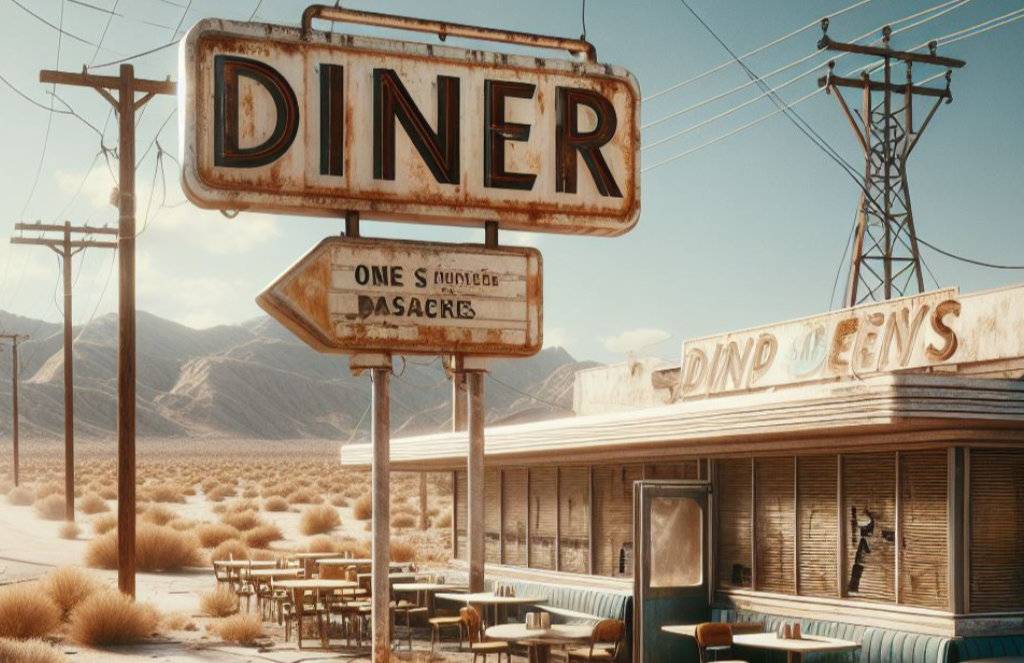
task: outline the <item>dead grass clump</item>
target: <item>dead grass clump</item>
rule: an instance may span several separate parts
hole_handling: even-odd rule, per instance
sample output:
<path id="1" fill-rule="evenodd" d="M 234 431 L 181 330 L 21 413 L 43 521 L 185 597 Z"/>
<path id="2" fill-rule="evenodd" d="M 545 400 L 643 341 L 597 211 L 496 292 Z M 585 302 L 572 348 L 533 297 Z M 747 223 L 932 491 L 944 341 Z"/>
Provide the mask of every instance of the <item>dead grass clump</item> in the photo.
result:
<path id="1" fill-rule="evenodd" d="M 27 506 L 32 504 L 35 500 L 34 494 L 30 490 L 23 486 L 12 488 L 7 494 L 7 500 L 10 504 L 18 506 Z"/>
<path id="2" fill-rule="evenodd" d="M 91 522 L 93 531 L 96 535 L 102 535 L 116 528 L 118 521 L 117 515 L 109 513 L 94 517 Z"/>
<path id="3" fill-rule="evenodd" d="M 84 600 L 71 614 L 69 634 L 72 640 L 82 645 L 95 646 L 127 645 L 142 641 L 153 632 L 158 621 L 158 614 L 152 606 L 136 603 L 126 596 L 115 590 L 104 590 L 93 594 Z"/>
<path id="4" fill-rule="evenodd" d="M 54 481 L 47 481 L 49 482 L 39 484 L 36 488 L 34 493 L 37 500 L 43 499 L 52 495 L 58 495 L 63 496 L 64 492 L 64 486 Z"/>
<path id="5" fill-rule="evenodd" d="M 145 493 L 148 501 L 166 503 L 185 503 L 185 497 L 183 487 L 179 485 L 170 483 L 165 483 L 146 487 Z"/>
<path id="6" fill-rule="evenodd" d="M 101 589 L 101 583 L 97 578 L 80 567 L 68 566 L 57 568 L 51 571 L 39 581 L 42 590 L 61 610 L 65 618 L 79 603 L 92 594 Z"/>
<path id="7" fill-rule="evenodd" d="M 244 536 L 246 543 L 253 548 L 266 548 L 271 542 L 283 540 L 284 536 L 278 526 L 271 524 L 262 524 L 246 532 Z"/>
<path id="8" fill-rule="evenodd" d="M 450 510 L 438 516 L 433 522 L 433 526 L 436 528 L 450 528 L 452 523 L 452 516 Z"/>
<path id="9" fill-rule="evenodd" d="M 368 542 L 351 540 L 349 541 L 341 541 L 336 544 L 336 551 L 341 554 L 354 558 L 367 558 L 371 557 L 371 548 Z"/>
<path id="10" fill-rule="evenodd" d="M 243 645 L 250 645 L 264 636 L 262 621 L 258 615 L 248 614 L 241 614 L 222 619 L 214 626 L 214 630 L 222 640 Z"/>
<path id="11" fill-rule="evenodd" d="M 287 500 L 293 504 L 318 504 L 322 502 L 321 497 L 308 488 L 301 488 L 294 491 L 287 496 Z"/>
<path id="12" fill-rule="evenodd" d="M 336 509 L 328 505 L 315 505 L 306 508 L 302 513 L 299 525 L 300 532 L 306 535 L 322 534 L 328 532 L 341 525 L 341 520 Z"/>
<path id="13" fill-rule="evenodd" d="M 338 547 L 338 542 L 330 536 L 324 535 L 319 535 L 310 539 L 306 546 L 306 552 L 311 552 L 315 553 L 324 552 L 339 552 Z"/>
<path id="14" fill-rule="evenodd" d="M 338 494 L 331 497 L 330 504 L 336 507 L 344 507 L 348 506 L 348 500 L 342 495 Z"/>
<path id="15" fill-rule="evenodd" d="M 177 512 L 167 507 L 162 506 L 158 504 L 149 504 L 141 514 L 140 521 L 162 526 L 177 518 L 178 516 Z"/>
<path id="16" fill-rule="evenodd" d="M 221 484 L 213 488 L 209 491 L 204 491 L 208 499 L 213 502 L 221 502 L 226 498 L 235 496 L 237 493 L 233 485 Z"/>
<path id="17" fill-rule="evenodd" d="M 177 612 L 179 613 L 166 614 L 162 616 L 158 626 L 158 630 L 175 631 L 196 631 L 197 628 L 195 623 L 187 613 Z"/>
<path id="18" fill-rule="evenodd" d="M 77 524 L 72 521 L 66 521 L 58 528 L 58 535 L 62 538 L 68 540 L 73 540 L 77 539 L 81 531 Z"/>
<path id="19" fill-rule="evenodd" d="M 289 510 L 289 503 L 286 498 L 279 496 L 271 496 L 264 501 L 263 507 L 266 512 L 283 512 Z"/>
<path id="20" fill-rule="evenodd" d="M 211 560 L 246 560 L 250 559 L 250 552 L 247 546 L 239 540 L 233 539 L 229 539 L 216 546 L 210 553 Z"/>
<path id="21" fill-rule="evenodd" d="M 221 522 L 242 531 L 248 531 L 264 524 L 257 511 L 245 511 L 231 512 L 230 510 L 221 517 Z"/>
<path id="22" fill-rule="evenodd" d="M 49 520 L 60 520 L 64 518 L 64 495 L 52 494 L 36 500 L 33 506 L 38 516 L 41 518 Z"/>
<path id="23" fill-rule="evenodd" d="M 362 494 L 357 498 L 352 507 L 354 517 L 358 520 L 370 520 L 372 516 L 372 497 L 368 494 Z"/>
<path id="24" fill-rule="evenodd" d="M 0 637 L 18 639 L 38 638 L 48 635 L 56 629 L 60 623 L 61 617 L 60 609 L 47 594 L 39 591 L 39 582 L 11 584 L 0 589 Z"/>
<path id="25" fill-rule="evenodd" d="M 204 561 L 200 553 L 198 540 L 191 534 L 148 523 L 139 523 L 136 533 L 136 560 L 137 568 L 142 571 L 174 571 L 186 567 L 203 565 Z M 117 535 L 115 529 L 91 541 L 86 551 L 86 565 L 96 568 L 113 569 L 117 567 Z"/>
<path id="26" fill-rule="evenodd" d="M 94 492 L 90 492 L 83 496 L 79 501 L 78 508 L 82 513 L 90 515 L 109 511 L 109 507 L 106 502 L 101 496 Z"/>
<path id="27" fill-rule="evenodd" d="M 392 518 L 391 522 L 391 526 L 398 529 L 415 527 L 417 520 L 414 516 L 407 514 L 399 514 Z"/>
<path id="28" fill-rule="evenodd" d="M 411 544 L 401 540 L 393 540 L 390 541 L 389 548 L 391 561 L 397 563 L 405 563 L 415 561 L 416 555 L 416 547 Z"/>
<path id="29" fill-rule="evenodd" d="M 223 523 L 206 523 L 196 527 L 196 533 L 203 548 L 208 548 L 215 547 L 228 540 L 241 538 L 241 532 L 236 528 L 230 525 Z"/>
<path id="30" fill-rule="evenodd" d="M 70 659 L 58 650 L 41 640 L 16 641 L 12 640 L 0 639 L 0 663 L 67 663 Z"/>
<path id="31" fill-rule="evenodd" d="M 190 531 L 195 529 L 198 525 L 197 521 L 178 518 L 176 518 L 165 525 L 178 531 Z"/>
<path id="32" fill-rule="evenodd" d="M 212 617 L 225 617 L 237 613 L 239 609 L 239 598 L 228 586 L 220 585 L 214 591 L 201 594 L 200 599 L 200 606 L 202 614 Z"/>

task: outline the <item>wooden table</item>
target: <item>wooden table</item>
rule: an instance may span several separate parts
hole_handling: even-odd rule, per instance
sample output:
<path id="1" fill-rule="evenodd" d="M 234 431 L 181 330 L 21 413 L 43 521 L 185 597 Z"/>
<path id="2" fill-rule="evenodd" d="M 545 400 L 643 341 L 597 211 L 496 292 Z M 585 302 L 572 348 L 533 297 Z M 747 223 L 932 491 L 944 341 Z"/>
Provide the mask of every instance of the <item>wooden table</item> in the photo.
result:
<path id="1" fill-rule="evenodd" d="M 499 607 L 506 607 L 511 605 L 537 604 L 546 602 L 547 597 L 513 596 L 499 596 L 489 592 L 481 592 L 479 593 L 437 593 L 434 597 L 464 603 L 468 605 L 475 604 L 484 605 L 486 614 L 488 606 L 493 606 L 495 619 L 495 623 L 499 622 L 498 615 Z M 485 623 L 489 623 L 485 613 L 483 619 Z"/>
<path id="2" fill-rule="evenodd" d="M 225 569 L 227 573 L 227 581 L 230 582 L 233 576 L 240 577 L 243 570 L 248 569 L 269 569 L 277 567 L 277 562 L 272 560 L 252 561 L 254 560 L 214 560 L 212 563 L 215 570 L 215 577 L 217 568 Z"/>
<path id="3" fill-rule="evenodd" d="M 302 648 L 302 622 L 303 616 L 302 603 L 305 593 L 312 591 L 317 592 L 326 590 L 349 589 L 357 587 L 358 583 L 352 581 L 342 580 L 311 578 L 313 579 L 303 579 L 275 581 L 274 587 L 287 589 L 292 592 L 297 618 L 297 636 L 298 648 Z"/>
<path id="4" fill-rule="evenodd" d="M 529 662 L 534 663 L 547 663 L 550 655 L 550 649 L 553 644 L 577 644 L 588 641 L 593 631 L 593 627 L 588 625 L 560 624 L 553 625 L 546 629 L 527 629 L 525 624 L 501 624 L 487 628 L 485 632 L 486 636 L 493 639 L 520 642 L 529 646 Z M 516 598 L 514 597 L 498 597 L 502 598 Z"/>
<path id="5" fill-rule="evenodd" d="M 272 578 L 276 579 L 294 578 L 301 577 L 305 571 L 299 567 L 291 567 L 289 568 L 274 568 L 254 569 L 248 574 L 254 578 L 259 578 L 268 579 Z"/>
<path id="6" fill-rule="evenodd" d="M 733 637 L 733 645 L 787 651 L 787 663 L 801 663 L 803 653 L 810 652 L 852 650 L 861 648 L 861 643 L 852 641 L 813 635 L 805 635 L 799 639 L 780 639 L 776 633 L 754 633 L 750 634 L 738 634 Z"/>
<path id="7" fill-rule="evenodd" d="M 434 615 L 434 596 L 436 592 L 440 592 L 446 590 L 466 590 L 466 585 L 431 582 L 403 582 L 393 584 L 393 590 L 396 592 L 415 592 L 418 596 L 421 592 L 426 600 L 420 605 L 426 605 L 431 615 Z"/>
<path id="8" fill-rule="evenodd" d="M 696 629 L 700 624 L 683 624 L 665 625 L 660 629 L 664 632 L 676 635 L 687 636 L 692 638 L 696 638 Z M 729 624 L 732 629 L 734 637 L 741 633 L 759 633 L 764 631 L 764 625 L 760 622 L 733 622 Z"/>

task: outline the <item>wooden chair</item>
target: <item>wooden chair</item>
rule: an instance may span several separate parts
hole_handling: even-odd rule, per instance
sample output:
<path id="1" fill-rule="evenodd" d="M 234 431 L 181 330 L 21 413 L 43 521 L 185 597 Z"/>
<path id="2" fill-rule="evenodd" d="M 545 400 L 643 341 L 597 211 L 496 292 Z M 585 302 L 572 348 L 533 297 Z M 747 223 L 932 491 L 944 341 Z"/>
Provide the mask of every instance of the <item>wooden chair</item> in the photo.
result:
<path id="1" fill-rule="evenodd" d="M 501 653 L 505 654 L 507 662 L 511 663 L 509 647 L 508 643 L 504 641 L 483 641 L 482 619 L 479 613 L 473 606 L 467 606 L 460 609 L 460 615 L 463 627 L 466 631 L 470 650 L 473 654 L 473 663 L 476 663 L 477 657 L 483 655 L 485 663 L 489 654 L 496 654 L 499 662 L 501 661 Z"/>
<path id="2" fill-rule="evenodd" d="M 302 589 L 293 589 L 290 594 L 290 601 L 283 602 L 282 609 L 286 632 L 285 641 L 290 640 L 291 622 L 295 619 L 298 649 L 302 649 L 302 631 L 301 624 L 303 618 L 316 618 L 322 647 L 327 648 L 327 631 L 324 616 L 325 616 L 315 592 Z"/>
<path id="3" fill-rule="evenodd" d="M 255 595 L 255 591 L 252 578 L 250 574 L 251 570 L 251 565 L 237 569 L 236 574 L 232 575 L 230 581 L 231 588 L 239 599 L 239 606 L 243 597 L 245 599 L 246 613 L 250 611 L 252 597 Z"/>
<path id="4" fill-rule="evenodd" d="M 588 647 L 571 648 L 566 651 L 566 659 L 570 662 L 575 660 L 584 661 L 611 661 L 617 658 L 623 643 L 625 634 L 625 624 L 623 620 L 617 619 L 607 619 L 597 622 L 592 631 Z"/>
<path id="5" fill-rule="evenodd" d="M 461 616 L 437 616 L 427 619 L 431 629 L 431 654 L 434 650 L 435 642 L 441 642 L 441 629 L 455 627 L 459 629 L 459 651 L 463 649 L 464 631 L 463 620 Z"/>
<path id="6" fill-rule="evenodd" d="M 397 626 L 400 617 L 404 617 L 407 642 L 409 648 L 411 651 L 411 616 L 414 614 L 425 614 L 428 610 L 426 606 L 421 606 L 413 602 L 398 598 L 392 588 L 390 605 L 392 609 L 393 623 L 393 627 Z"/>
<path id="7" fill-rule="evenodd" d="M 747 663 L 738 659 L 720 660 L 716 657 L 718 652 L 731 649 L 733 642 L 732 627 L 727 623 L 717 623 L 712 622 L 699 624 L 696 628 L 695 635 L 700 663 L 709 663 L 708 655 L 709 649 L 716 655 L 711 660 L 717 663 Z"/>

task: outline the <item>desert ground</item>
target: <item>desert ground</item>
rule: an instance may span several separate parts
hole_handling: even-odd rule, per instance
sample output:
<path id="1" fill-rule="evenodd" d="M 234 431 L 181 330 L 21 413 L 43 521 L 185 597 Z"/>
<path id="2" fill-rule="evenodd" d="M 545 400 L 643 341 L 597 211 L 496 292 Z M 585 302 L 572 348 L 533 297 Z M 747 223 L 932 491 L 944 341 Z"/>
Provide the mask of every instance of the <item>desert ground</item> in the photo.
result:
<path id="1" fill-rule="evenodd" d="M 276 622 L 238 614 L 233 599 L 217 593 L 210 559 L 276 559 L 291 552 L 331 550 L 369 555 L 369 472 L 341 469 L 336 441 L 139 440 L 137 460 L 137 604 L 119 602 L 116 587 L 116 444 L 113 440 L 75 442 L 75 524 L 64 522 L 63 441 L 22 440 L 19 487 L 13 485 L 10 442 L 3 444 L 0 468 L 0 661 L 163 662 L 269 661 L 368 660 L 368 649 L 344 649 L 344 638 L 333 638 L 330 650 L 317 649 L 313 637 L 300 652 Z M 392 474 L 392 560 L 415 564 L 418 569 L 447 570 L 450 546 L 450 474 L 428 474 L 428 529 L 419 529 L 419 474 Z M 434 657 L 427 654 L 429 637 L 426 627 L 417 629 L 411 655 L 403 642 L 396 649 L 396 660 L 459 660 L 466 657 L 447 641 Z"/>

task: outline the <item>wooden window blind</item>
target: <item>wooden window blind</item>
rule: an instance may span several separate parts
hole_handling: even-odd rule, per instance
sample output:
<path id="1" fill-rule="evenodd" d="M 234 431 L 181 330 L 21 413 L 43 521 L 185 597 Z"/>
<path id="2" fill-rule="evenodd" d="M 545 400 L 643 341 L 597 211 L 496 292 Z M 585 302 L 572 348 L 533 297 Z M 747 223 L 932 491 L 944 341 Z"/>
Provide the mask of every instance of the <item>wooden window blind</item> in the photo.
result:
<path id="1" fill-rule="evenodd" d="M 461 559 L 468 559 L 468 495 L 467 474 L 466 470 L 457 470 L 456 475 L 455 485 L 456 505 L 456 558 Z"/>
<path id="2" fill-rule="evenodd" d="M 632 499 L 633 483 L 643 477 L 643 466 L 638 464 L 626 466 L 603 466 L 594 468 L 593 510 L 595 574 L 610 576 L 633 576 L 633 528 Z"/>
<path id="3" fill-rule="evenodd" d="M 662 463 L 645 465 L 645 478 L 656 480 L 696 480 L 698 477 L 698 461 L 694 460 L 675 463 Z"/>
<path id="4" fill-rule="evenodd" d="M 718 480 L 718 517 L 719 587 L 750 587 L 752 583 L 751 551 L 752 507 L 752 461 L 748 459 L 726 459 L 717 462 Z"/>
<path id="5" fill-rule="evenodd" d="M 755 589 L 768 592 L 785 593 L 794 593 L 794 547 L 795 543 L 794 520 L 794 462 L 792 457 L 778 458 L 761 458 L 756 460 L 754 466 L 755 477 L 754 490 L 756 585 Z"/>
<path id="6" fill-rule="evenodd" d="M 799 557 L 798 580 L 799 594 L 808 596 L 833 597 L 838 596 L 837 565 L 837 516 L 838 512 L 837 499 L 837 455 L 797 457 L 797 490 L 798 553 Z"/>
<path id="7" fill-rule="evenodd" d="M 559 468 L 559 570 L 578 573 L 586 573 L 589 565 L 589 537 L 590 521 L 589 494 L 590 474 L 589 467 Z"/>
<path id="8" fill-rule="evenodd" d="M 949 607 L 948 558 L 948 483 L 947 450 L 924 451 L 899 454 L 900 486 L 900 539 L 899 543 L 900 577 L 900 603 L 925 607 L 943 609 Z"/>
<path id="9" fill-rule="evenodd" d="M 846 561 L 843 583 L 847 594 L 852 597 L 895 602 L 895 585 L 896 473 L 894 453 L 843 455 L 843 490 L 844 544 L 846 548 Z"/>
<path id="10" fill-rule="evenodd" d="M 528 475 L 526 469 L 512 469 L 503 471 L 502 487 L 503 513 L 502 533 L 503 537 L 503 559 L 505 564 L 520 566 L 527 566 L 527 485 Z"/>
<path id="11" fill-rule="evenodd" d="M 535 568 L 555 570 L 557 507 L 557 483 L 558 471 L 556 467 L 530 468 L 530 483 L 529 490 L 530 496 L 529 511 L 530 527 L 530 567 Z"/>
<path id="12" fill-rule="evenodd" d="M 485 485 L 484 489 L 485 495 L 484 519 L 485 539 L 485 559 L 487 563 L 501 563 L 501 472 L 496 469 L 485 469 Z"/>
<path id="13" fill-rule="evenodd" d="M 971 449 L 970 454 L 970 499 L 969 517 L 970 539 L 969 589 L 970 611 L 974 613 L 1024 609 L 1024 449 Z"/>

